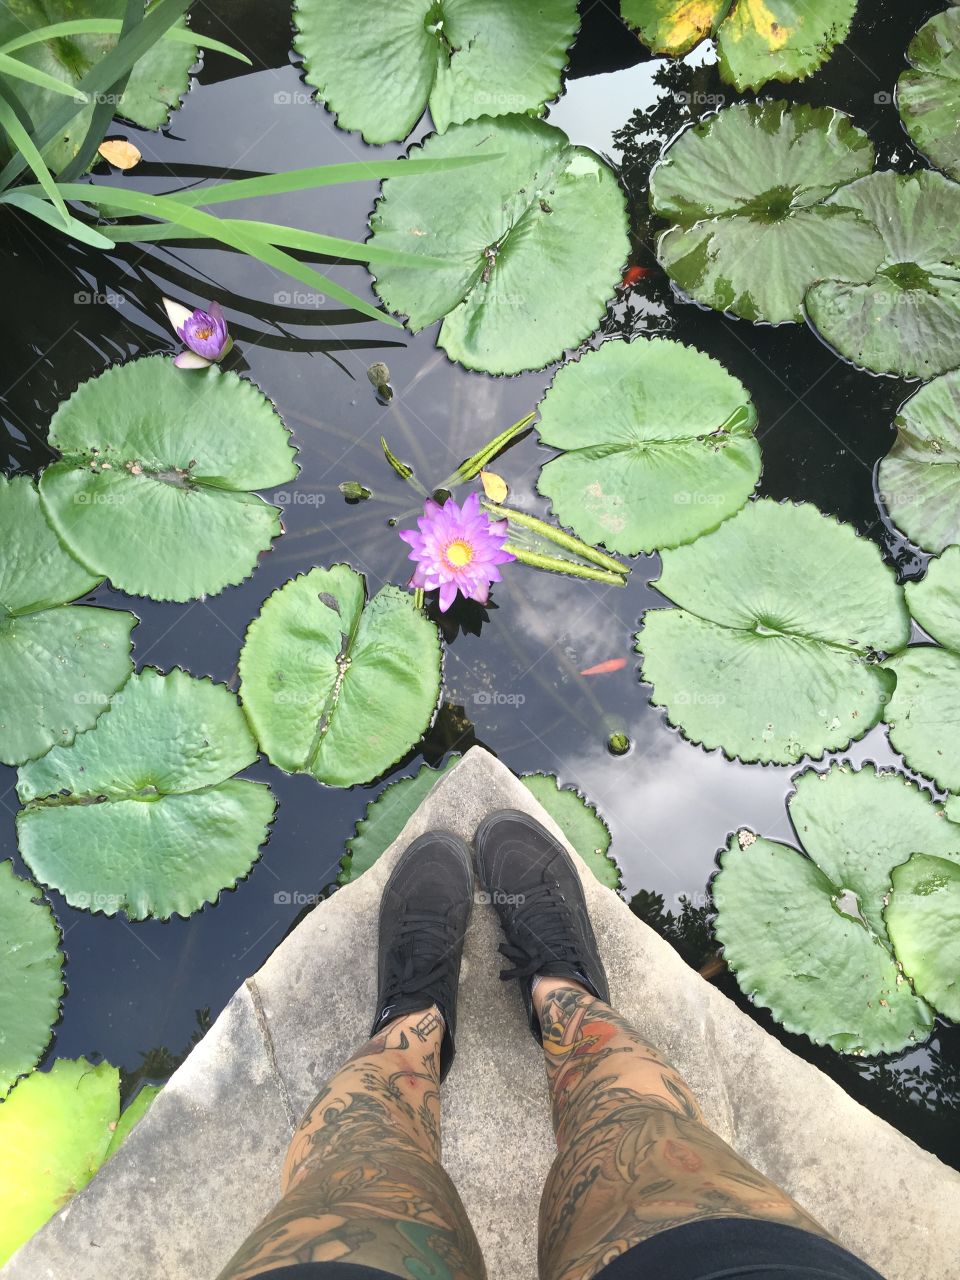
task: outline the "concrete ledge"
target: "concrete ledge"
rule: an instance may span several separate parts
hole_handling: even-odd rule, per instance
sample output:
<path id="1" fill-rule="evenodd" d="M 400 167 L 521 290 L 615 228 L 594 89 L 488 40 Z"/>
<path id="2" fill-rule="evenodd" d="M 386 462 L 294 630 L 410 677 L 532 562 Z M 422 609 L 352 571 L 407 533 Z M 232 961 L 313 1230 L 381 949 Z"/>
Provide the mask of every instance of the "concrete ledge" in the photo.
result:
<path id="1" fill-rule="evenodd" d="M 368 873 L 315 910 L 235 996 L 123 1147 L 97 1178 L 0 1270 L 2 1280 L 201 1280 L 213 1277 L 275 1198 L 281 1161 L 296 1119 L 347 1052 L 367 1036 L 375 992 L 376 911 L 384 881 L 403 846 L 429 827 L 449 827 L 469 840 L 484 814 L 503 805 L 525 809 L 558 830 L 510 770 L 476 747 L 431 792 L 392 847 Z M 821 1220 L 838 1238 L 892 1280 L 940 1280 L 956 1274 L 960 1249 L 960 1176 L 855 1102 L 817 1069 L 795 1056 L 695 973 L 613 893 L 584 871 L 587 896 L 617 1007 L 665 1050 L 695 1090 L 714 1128 Z M 458 1058 L 443 1090 L 444 1157 L 484 1247 L 490 1280 L 535 1280 L 538 1195 L 553 1154 L 541 1058 L 523 1022 L 517 991 L 499 982 L 498 929 L 491 907 L 476 907 L 465 949 L 459 1013 Z"/>

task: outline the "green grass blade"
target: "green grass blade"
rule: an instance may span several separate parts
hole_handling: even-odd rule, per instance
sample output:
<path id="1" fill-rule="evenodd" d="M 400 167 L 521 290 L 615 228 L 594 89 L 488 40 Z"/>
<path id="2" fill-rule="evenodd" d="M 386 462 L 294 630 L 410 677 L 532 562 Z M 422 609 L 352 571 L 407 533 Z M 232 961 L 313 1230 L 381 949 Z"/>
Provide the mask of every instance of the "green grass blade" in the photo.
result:
<path id="1" fill-rule="evenodd" d="M 71 216 L 54 179 L 25 127 L 21 122 L 11 104 L 9 90 L 0 83 L 0 123 L 11 142 L 20 152 L 26 165 L 32 170 L 41 187 L 61 216 L 64 226 L 68 223 Z"/>
<path id="2" fill-rule="evenodd" d="M 99 93 L 104 93 L 142 57 L 183 14 L 189 7 L 191 0 L 158 0 L 144 19 L 85 74 L 75 87 L 89 99 Z M 74 101 L 51 112 L 34 131 L 31 140 L 35 149 L 40 152 L 86 104 Z M 0 174 L 0 190 L 5 189 L 28 165 L 22 153 L 12 157 Z"/>
<path id="3" fill-rule="evenodd" d="M 71 84 L 63 81 L 15 58 L 11 57 L 0 51 L 0 74 L 27 82 L 47 90 L 73 99 L 77 98 L 77 89 Z"/>
<path id="4" fill-rule="evenodd" d="M 221 225 L 227 225 L 241 232 L 255 236 L 268 244 L 359 262 L 375 262 L 400 266 L 426 265 L 443 268 L 449 265 L 447 260 L 410 254 L 396 250 L 384 249 L 370 242 L 357 242 L 333 236 L 255 220 L 220 219 Z M 190 234 L 184 231 L 183 227 L 169 223 L 149 225 L 127 226 L 110 229 L 117 242 L 154 242 L 174 239 L 197 238 L 201 233 Z"/>
<path id="5" fill-rule="evenodd" d="M 60 184 L 60 193 L 65 199 L 81 201 L 142 216 L 168 220 L 202 236 L 228 245 L 349 306 L 367 316 L 395 327 L 403 327 L 398 321 L 279 249 L 243 230 L 244 224 L 238 221 L 219 219 L 213 215 L 183 206 L 169 197 L 150 195 L 123 188 L 82 183 Z"/>
<path id="6" fill-rule="evenodd" d="M 15 38 L 0 46 L 0 54 L 8 54 L 36 43 L 79 35 L 120 34 L 122 24 L 120 19 L 77 19 L 50 24 L 33 30 Z M 250 58 L 232 46 L 211 37 L 201 36 L 189 29 L 174 27 L 165 32 L 163 38 L 218 52 L 252 66 Z"/>
<path id="7" fill-rule="evenodd" d="M 16 189 L 0 195 L 0 205 L 6 205 L 18 208 L 77 240 L 99 249 L 112 249 L 115 243 L 90 225 L 68 215 L 66 226 L 58 212 L 48 202 L 20 189 Z"/>
<path id="8" fill-rule="evenodd" d="M 489 163 L 502 157 L 498 155 L 451 157 L 432 160 L 413 160 L 401 159 L 340 163 L 223 182 L 214 186 L 169 193 L 169 198 L 191 207 L 211 205 L 228 201 L 286 193 L 351 182 L 379 180 L 394 175 L 408 175 L 448 170 Z"/>

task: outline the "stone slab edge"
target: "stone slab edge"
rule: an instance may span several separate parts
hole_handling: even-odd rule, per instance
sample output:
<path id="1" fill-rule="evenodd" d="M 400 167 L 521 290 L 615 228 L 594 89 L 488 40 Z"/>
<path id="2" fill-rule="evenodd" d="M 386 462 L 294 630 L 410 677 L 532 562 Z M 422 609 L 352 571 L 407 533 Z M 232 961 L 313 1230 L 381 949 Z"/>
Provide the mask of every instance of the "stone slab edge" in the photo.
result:
<path id="1" fill-rule="evenodd" d="M 554 823 L 506 766 L 476 747 L 435 786 L 396 841 L 372 869 L 312 912 L 238 992 L 115 1156 L 86 1188 L 0 1270 L 2 1280 L 153 1280 L 210 1280 L 276 1197 L 279 1167 L 297 1117 L 348 1050 L 366 1036 L 375 990 L 376 910 L 383 884 L 400 850 L 421 831 L 442 825 L 469 839 L 483 815 L 497 807 L 523 808 L 560 835 Z M 666 1052 L 695 1090 L 713 1127 L 890 1280 L 939 1280 L 954 1273 L 960 1250 L 960 1176 L 854 1101 L 818 1069 L 794 1055 L 704 980 L 577 860 L 617 1007 Z M 457 1060 L 444 1089 L 444 1157 L 484 1246 L 491 1280 L 536 1280 L 535 1233 L 539 1189 L 553 1154 L 540 1055 L 523 1023 L 515 990 L 497 981 L 499 935 L 491 907 L 476 906 L 467 940 L 461 986 Z"/>

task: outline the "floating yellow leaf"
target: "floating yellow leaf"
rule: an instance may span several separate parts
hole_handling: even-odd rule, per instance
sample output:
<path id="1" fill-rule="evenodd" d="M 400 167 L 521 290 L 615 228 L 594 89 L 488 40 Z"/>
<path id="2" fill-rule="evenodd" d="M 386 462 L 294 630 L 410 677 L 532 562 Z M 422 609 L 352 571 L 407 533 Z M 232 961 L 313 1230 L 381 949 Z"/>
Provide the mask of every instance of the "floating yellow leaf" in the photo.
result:
<path id="1" fill-rule="evenodd" d="M 508 494 L 508 487 L 505 481 L 497 474 L 490 471 L 481 470 L 479 474 L 486 497 L 497 503 L 503 502 Z"/>
<path id="2" fill-rule="evenodd" d="M 135 145 L 124 139 L 114 139 L 102 142 L 98 149 L 99 154 L 111 164 L 122 170 L 128 170 L 136 166 L 142 158 L 141 153 Z"/>

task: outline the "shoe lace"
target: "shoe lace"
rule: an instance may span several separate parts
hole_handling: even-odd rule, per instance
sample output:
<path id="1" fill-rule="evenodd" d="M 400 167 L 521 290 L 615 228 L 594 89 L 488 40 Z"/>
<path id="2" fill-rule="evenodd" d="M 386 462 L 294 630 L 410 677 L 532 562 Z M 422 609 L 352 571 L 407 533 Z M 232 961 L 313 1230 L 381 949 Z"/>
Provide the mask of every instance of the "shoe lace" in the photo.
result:
<path id="1" fill-rule="evenodd" d="M 441 985 L 449 970 L 447 962 L 450 953 L 457 944 L 456 928 L 445 913 L 422 910 L 406 911 L 397 926 L 391 953 L 391 963 L 385 979 L 385 988 L 391 995 L 419 993 Z"/>
<path id="2" fill-rule="evenodd" d="M 532 978 L 546 963 L 561 961 L 577 968 L 583 967 L 576 943 L 577 932 L 570 907 L 562 895 L 557 881 L 546 879 L 527 892 L 522 903 L 518 904 L 505 928 L 509 941 L 500 944 L 499 950 L 515 967 L 502 970 L 500 976 L 503 981 Z"/>

